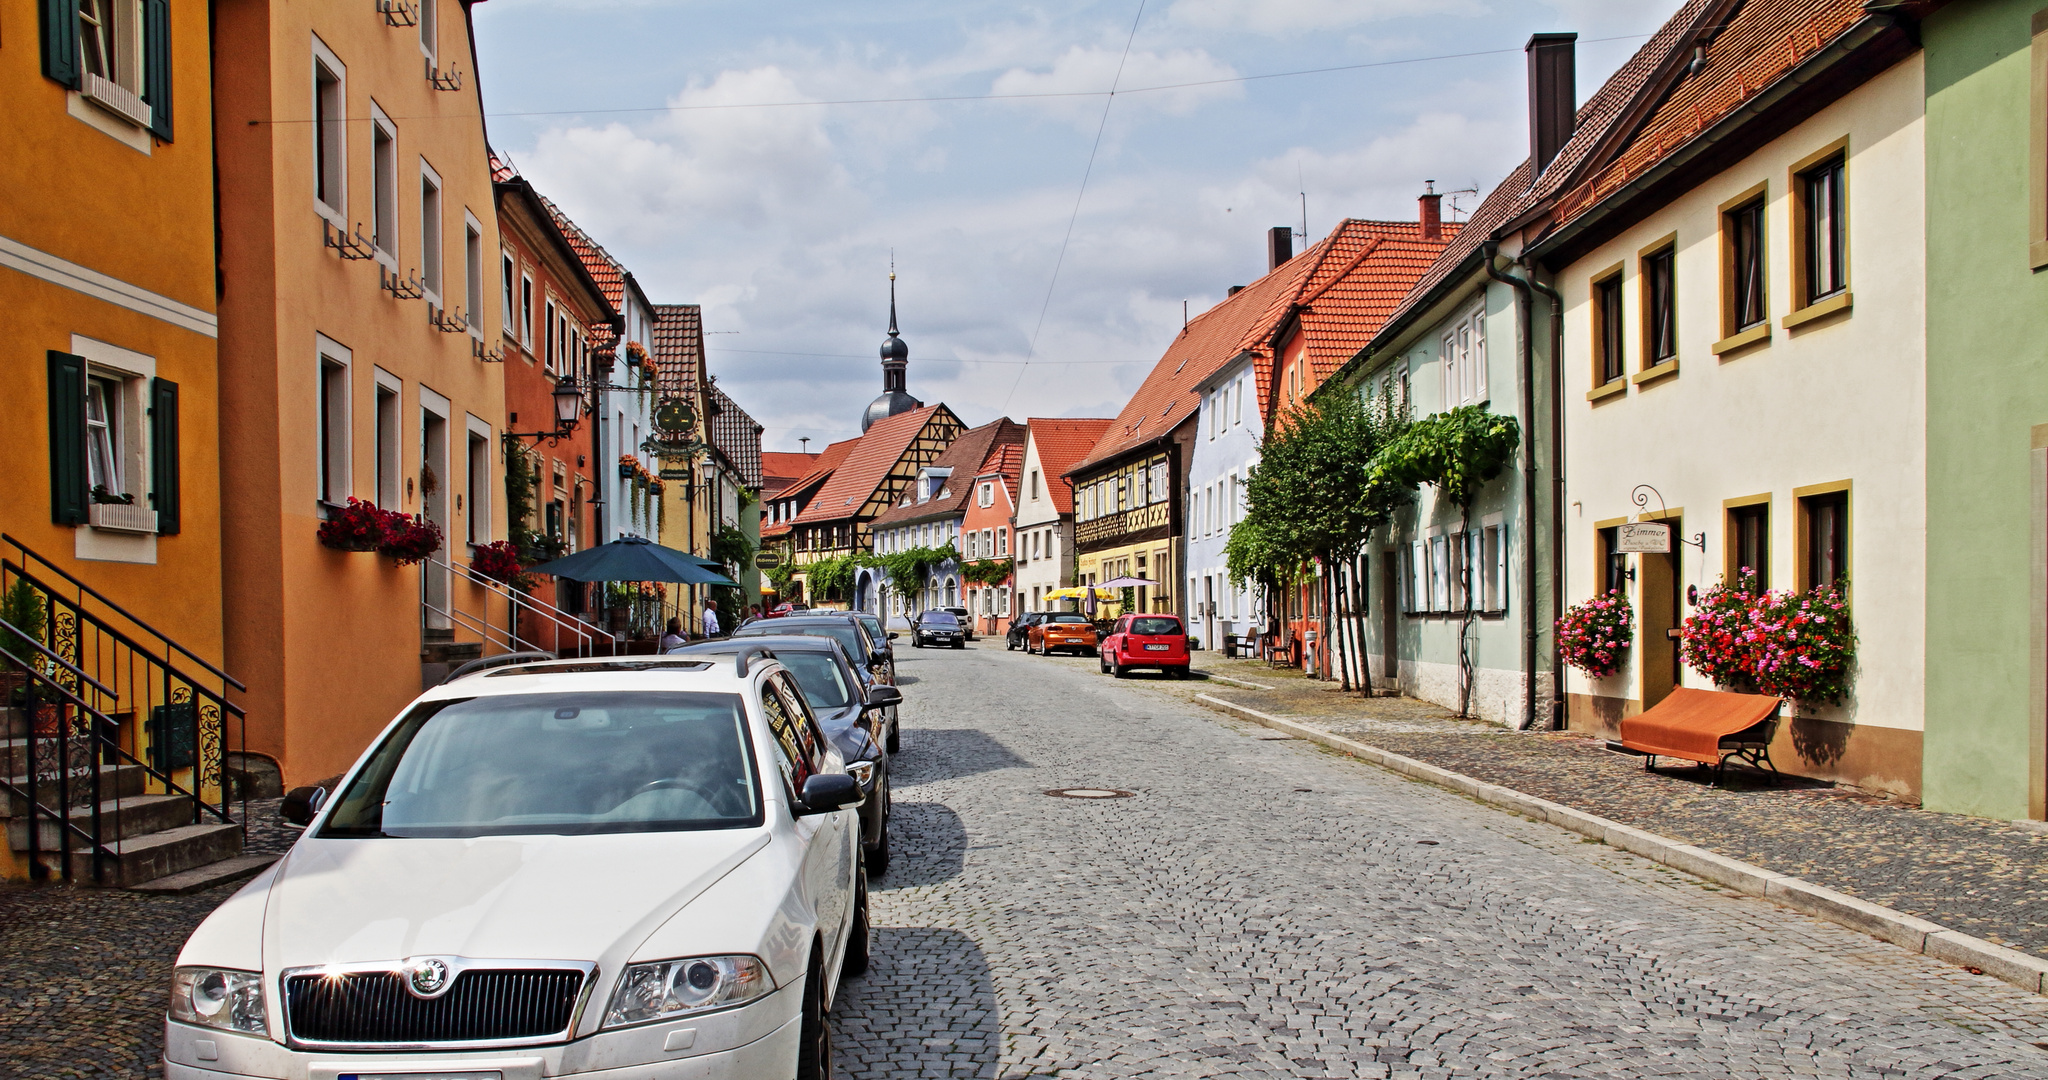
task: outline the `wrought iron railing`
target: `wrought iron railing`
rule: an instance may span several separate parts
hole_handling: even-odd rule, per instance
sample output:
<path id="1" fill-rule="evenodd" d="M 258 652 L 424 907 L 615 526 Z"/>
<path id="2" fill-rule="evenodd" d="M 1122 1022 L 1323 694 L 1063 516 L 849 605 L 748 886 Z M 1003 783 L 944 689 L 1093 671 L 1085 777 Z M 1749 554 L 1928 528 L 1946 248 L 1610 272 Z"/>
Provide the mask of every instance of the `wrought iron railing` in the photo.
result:
<path id="1" fill-rule="evenodd" d="M 0 555 L 0 596 L 26 584 L 42 616 L 42 628 L 15 627 L 9 640 L 28 642 L 36 656 L 15 656 L 8 694 L 24 696 L 29 741 L 54 736 L 65 747 L 75 737 L 85 740 L 88 754 L 103 762 L 116 759 L 143 768 L 146 794 L 181 794 L 191 797 L 191 823 L 245 821 L 249 785 L 231 781 L 230 757 L 241 754 L 246 744 L 246 713 L 229 695 L 247 690 L 241 682 L 14 538 L 0 533 L 13 555 Z M 59 776 L 57 786 L 65 792 L 61 805 L 68 814 L 72 795 L 68 778 Z M 97 846 L 105 836 L 95 816 L 92 840 Z M 94 772 L 93 805 L 100 803 L 97 766 Z M 10 781 L 34 776 L 10 771 Z M 29 798 L 42 798 L 31 782 Z"/>

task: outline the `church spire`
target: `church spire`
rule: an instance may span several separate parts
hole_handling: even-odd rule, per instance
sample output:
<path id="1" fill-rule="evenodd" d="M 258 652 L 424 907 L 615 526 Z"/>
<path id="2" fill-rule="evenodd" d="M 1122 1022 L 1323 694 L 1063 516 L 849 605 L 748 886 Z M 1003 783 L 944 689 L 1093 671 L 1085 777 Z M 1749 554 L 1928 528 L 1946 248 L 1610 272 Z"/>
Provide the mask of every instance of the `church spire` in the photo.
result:
<path id="1" fill-rule="evenodd" d="M 900 337 L 896 301 L 896 278 L 892 256 L 890 274 L 890 299 L 888 332 L 880 350 L 883 379 L 882 393 L 870 405 L 863 416 L 862 428 L 863 432 L 877 420 L 921 407 L 921 403 L 907 393 L 907 365 L 909 353 L 907 343 Z"/>

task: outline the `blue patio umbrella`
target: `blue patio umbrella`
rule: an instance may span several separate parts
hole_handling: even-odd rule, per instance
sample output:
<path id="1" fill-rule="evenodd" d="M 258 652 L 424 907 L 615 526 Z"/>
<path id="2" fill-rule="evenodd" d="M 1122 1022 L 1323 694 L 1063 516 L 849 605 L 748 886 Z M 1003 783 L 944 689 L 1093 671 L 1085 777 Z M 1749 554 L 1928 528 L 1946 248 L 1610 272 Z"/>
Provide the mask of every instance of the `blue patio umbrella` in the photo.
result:
<path id="1" fill-rule="evenodd" d="M 530 572 L 581 582 L 606 582 L 643 581 L 706 585 L 738 586 L 737 582 L 709 567 L 698 557 L 659 545 L 640 537 L 625 537 L 611 542 L 529 568 Z"/>

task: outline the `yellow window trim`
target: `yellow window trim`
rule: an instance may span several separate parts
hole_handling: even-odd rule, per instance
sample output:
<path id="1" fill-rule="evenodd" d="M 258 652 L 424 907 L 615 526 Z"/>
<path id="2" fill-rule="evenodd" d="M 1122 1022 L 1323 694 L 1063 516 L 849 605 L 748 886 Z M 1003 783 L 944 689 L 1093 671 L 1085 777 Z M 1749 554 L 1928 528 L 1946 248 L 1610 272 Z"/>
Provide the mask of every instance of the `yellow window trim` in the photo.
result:
<path id="1" fill-rule="evenodd" d="M 1772 497 L 1769 492 L 1757 494 L 1731 498 L 1723 500 L 1723 532 L 1722 545 L 1724 552 L 1724 579 L 1731 580 L 1735 578 L 1740 567 L 1736 565 L 1737 554 L 1732 525 L 1732 510 L 1757 505 L 1771 506 Z M 1764 581 L 1759 584 L 1767 590 L 1770 586 L 1770 581 Z"/>
<path id="2" fill-rule="evenodd" d="M 1625 263 L 1617 263 L 1590 276 L 1588 283 L 1589 341 L 1589 366 L 1593 383 L 1598 387 L 1602 380 L 1602 358 L 1600 354 L 1601 345 L 1606 336 L 1598 295 L 1602 287 L 1610 283 L 1619 283 L 1624 274 Z M 1626 306 L 1624 293 L 1622 315 L 1624 326 L 1620 339 L 1623 343 L 1622 371 L 1626 371 Z M 1588 393 L 1588 400 L 1597 400 L 1598 392 Z"/>
<path id="3" fill-rule="evenodd" d="M 1631 375 L 1629 381 L 1640 386 L 1652 383 L 1670 376 L 1675 376 L 1679 370 L 1679 361 L 1676 356 L 1669 360 Z"/>
<path id="4" fill-rule="evenodd" d="M 1780 324 L 1782 328 L 1789 330 L 1835 314 L 1849 312 L 1853 305 L 1851 293 L 1847 290 L 1790 313 L 1781 319 Z"/>
<path id="5" fill-rule="evenodd" d="M 1585 397 L 1588 402 L 1597 402 L 1623 394 L 1628 390 L 1629 382 L 1628 378 L 1618 378 L 1586 392 Z"/>
<path id="6" fill-rule="evenodd" d="M 1761 181 L 1717 206 L 1716 223 L 1720 261 L 1719 277 L 1720 285 L 1719 319 L 1725 335 L 1724 342 L 1742 338 L 1743 332 L 1731 333 L 1734 292 L 1734 236 L 1728 225 L 1730 212 L 1759 201 L 1765 204 L 1765 229 L 1758 242 L 1764 245 L 1765 278 L 1763 327 L 1768 328 L 1769 287 L 1769 212 L 1768 181 Z M 1723 351 L 1718 343 L 1714 350 L 1717 354 Z"/>
<path id="7" fill-rule="evenodd" d="M 1719 357 L 1762 343 L 1768 343 L 1771 336 L 1771 327 L 1767 321 L 1715 342 L 1709 349 Z"/>
<path id="8" fill-rule="evenodd" d="M 1787 187 L 1793 219 L 1789 235 L 1792 296 L 1794 304 L 1807 294 L 1806 267 L 1806 219 L 1801 182 L 1803 174 L 1833 157 L 1840 156 L 1844 163 L 1842 189 L 1844 207 L 1850 199 L 1850 180 L 1847 167 L 1849 156 L 1849 138 L 1846 134 L 1793 163 L 1787 171 Z M 1846 296 L 1849 288 L 1849 250 L 1851 239 L 1845 226 L 1843 233 L 1844 243 L 1843 290 L 1836 296 Z M 1837 299 L 1831 296 L 1794 312 L 1782 324 L 1788 328 L 1796 324 L 1791 318 Z M 1842 308 L 1838 307 L 1806 314 L 1799 321 L 1809 321 Z"/>

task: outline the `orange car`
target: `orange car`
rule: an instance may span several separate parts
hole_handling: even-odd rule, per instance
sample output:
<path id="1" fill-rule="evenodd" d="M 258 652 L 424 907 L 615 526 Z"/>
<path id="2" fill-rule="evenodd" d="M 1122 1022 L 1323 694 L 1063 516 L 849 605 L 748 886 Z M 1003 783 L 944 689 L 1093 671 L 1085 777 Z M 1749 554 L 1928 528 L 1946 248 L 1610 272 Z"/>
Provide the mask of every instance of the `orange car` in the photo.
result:
<path id="1" fill-rule="evenodd" d="M 1047 656 L 1055 651 L 1068 650 L 1080 655 L 1093 655 L 1097 653 L 1098 640 L 1096 628 L 1082 613 L 1055 613 L 1028 628 L 1026 645 L 1027 651 Z"/>

